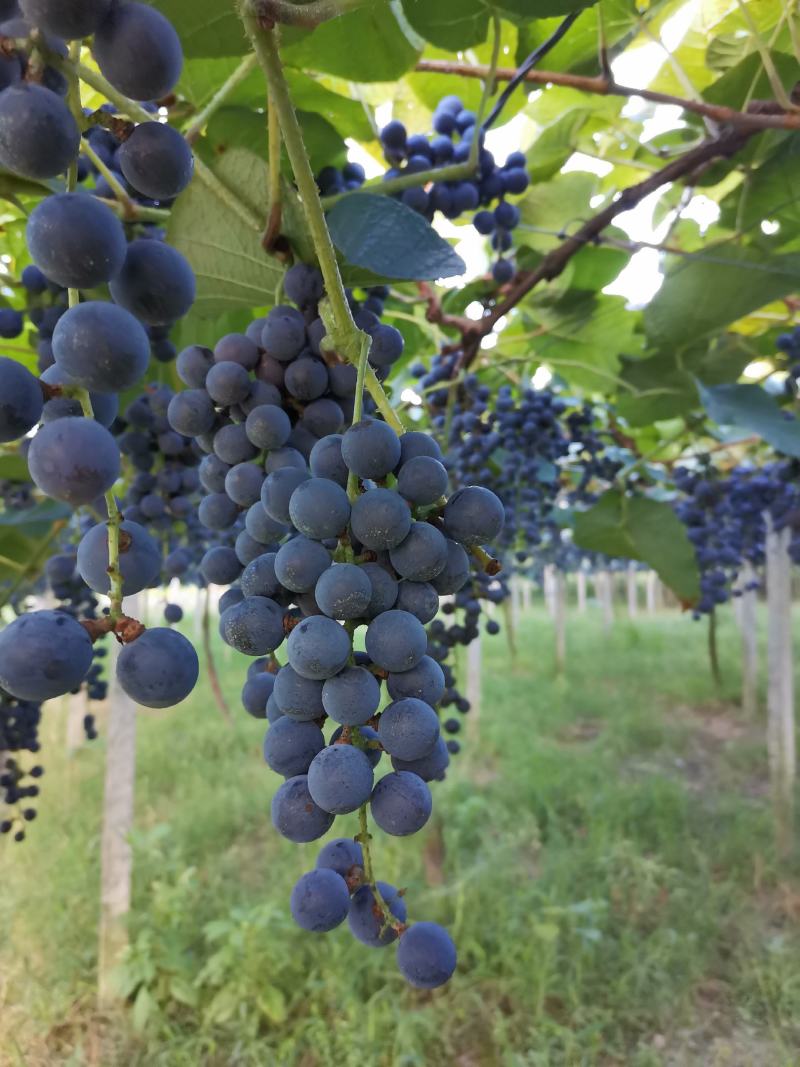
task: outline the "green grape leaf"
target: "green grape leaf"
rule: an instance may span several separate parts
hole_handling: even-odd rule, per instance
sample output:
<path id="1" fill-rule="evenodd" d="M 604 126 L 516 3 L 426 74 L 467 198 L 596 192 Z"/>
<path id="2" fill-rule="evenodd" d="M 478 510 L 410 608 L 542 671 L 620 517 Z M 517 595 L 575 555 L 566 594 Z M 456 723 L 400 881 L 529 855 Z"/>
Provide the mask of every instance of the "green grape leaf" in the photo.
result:
<path id="1" fill-rule="evenodd" d="M 194 311 L 202 315 L 213 315 L 238 308 L 268 305 L 275 302 L 283 274 L 283 266 L 264 251 L 261 242 L 262 232 L 254 226 L 249 226 L 217 193 L 195 177 L 188 189 L 176 199 L 168 227 L 168 238 L 171 244 L 187 257 L 196 275 L 197 289 Z M 214 170 L 218 178 L 258 217 L 266 218 L 267 167 L 263 160 L 243 148 L 234 147 L 224 153 L 215 163 Z"/>
<path id="2" fill-rule="evenodd" d="M 452 248 L 421 216 L 405 205 L 387 196 L 377 194 L 357 193 L 340 199 L 328 213 L 328 224 L 334 244 L 350 264 L 367 269 L 386 278 L 413 280 L 430 280 L 464 274 L 465 264 Z"/>
<path id="3" fill-rule="evenodd" d="M 723 247 L 715 251 L 682 261 L 666 278 L 661 288 L 644 311 L 644 322 L 647 335 L 653 346 L 662 349 L 691 342 L 729 324 L 769 302 L 796 290 L 800 267 L 800 255 L 776 255 L 758 249 Z"/>
<path id="4" fill-rule="evenodd" d="M 356 10 L 325 22 L 312 30 L 298 35 L 294 43 L 287 44 L 282 50 L 282 58 L 287 65 L 302 71 L 320 71 L 358 82 L 386 82 L 398 79 L 414 65 L 421 49 L 421 42 L 413 40 L 389 3 L 380 3 Z"/>
<path id="5" fill-rule="evenodd" d="M 480 0 L 403 0 L 403 10 L 412 28 L 424 38 L 439 47 L 453 51 L 471 47 L 485 40 L 488 32 L 490 14 L 486 3 Z"/>
<path id="6" fill-rule="evenodd" d="M 17 528 L 23 535 L 35 538 L 41 537 L 47 533 L 53 523 L 59 520 L 69 518 L 73 512 L 69 506 L 63 503 L 52 500 L 45 500 L 23 509 L 0 512 L 0 526 Z"/>
<path id="7" fill-rule="evenodd" d="M 773 397 L 759 386 L 751 384 L 727 384 L 708 386 L 698 382 L 697 386 L 701 401 L 710 418 L 722 426 L 733 426 L 758 435 L 779 452 L 800 459 L 800 421 L 781 408 Z"/>
<path id="8" fill-rule="evenodd" d="M 251 49 L 234 4 L 222 4 L 217 0 L 158 0 L 150 5 L 159 9 L 171 22 L 179 34 L 185 57 L 195 57 L 242 56 Z"/>
<path id="9" fill-rule="evenodd" d="M 0 455 L 0 479 L 15 481 L 26 482 L 30 480 L 29 472 L 27 462 L 21 455 L 16 454 Z"/>
<path id="10" fill-rule="evenodd" d="M 685 530 L 669 502 L 639 496 L 629 497 L 617 489 L 608 489 L 590 509 L 575 514 L 574 538 L 577 545 L 588 550 L 601 552 L 611 556 L 643 561 L 653 568 L 684 604 L 691 605 L 699 597 L 699 574 L 694 551 Z"/>

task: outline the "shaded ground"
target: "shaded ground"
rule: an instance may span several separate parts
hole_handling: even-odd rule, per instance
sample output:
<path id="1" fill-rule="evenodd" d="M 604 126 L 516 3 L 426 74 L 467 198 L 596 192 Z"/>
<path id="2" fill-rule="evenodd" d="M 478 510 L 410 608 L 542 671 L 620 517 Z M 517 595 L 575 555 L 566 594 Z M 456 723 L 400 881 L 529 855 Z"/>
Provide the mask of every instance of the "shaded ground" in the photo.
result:
<path id="1" fill-rule="evenodd" d="M 720 643 L 728 688 L 716 695 L 709 679 L 699 625 L 674 614 L 620 624 L 605 638 L 595 614 L 570 618 L 568 677 L 552 677 L 552 627 L 543 612 L 535 611 L 520 626 L 517 663 L 510 664 L 504 637 L 486 640 L 483 711 L 448 782 L 436 786 L 434 820 L 416 839 L 376 841 L 378 875 L 407 886 L 410 914 L 447 923 L 459 945 L 459 971 L 448 989 L 429 995 L 408 990 L 396 972 L 391 950 L 366 951 L 341 930 L 317 939 L 294 928 L 285 905 L 292 882 L 314 861 L 315 846 L 293 847 L 271 833 L 266 810 L 275 782 L 260 762 L 261 728 L 235 706 L 244 662 L 217 650 L 222 683 L 236 713 L 234 730 L 226 727 L 205 690 L 173 712 L 145 713 L 140 717 L 135 889 L 131 953 L 124 976 L 132 1008 L 112 1018 L 98 1017 L 93 1006 L 102 740 L 68 761 L 63 754 L 63 718 L 56 708 L 47 717 L 48 758 L 40 815 L 25 847 L 0 846 L 0 1065 L 276 1065 L 290 1067 L 384 1067 L 453 1064 L 463 1067 L 751 1067 L 789 1067 L 800 1062 L 800 884 L 795 866 L 777 864 L 772 851 L 762 722 L 743 723 L 735 706 L 737 638 L 730 618 L 722 621 Z M 337 833 L 355 832 L 347 818 L 337 821 Z"/>

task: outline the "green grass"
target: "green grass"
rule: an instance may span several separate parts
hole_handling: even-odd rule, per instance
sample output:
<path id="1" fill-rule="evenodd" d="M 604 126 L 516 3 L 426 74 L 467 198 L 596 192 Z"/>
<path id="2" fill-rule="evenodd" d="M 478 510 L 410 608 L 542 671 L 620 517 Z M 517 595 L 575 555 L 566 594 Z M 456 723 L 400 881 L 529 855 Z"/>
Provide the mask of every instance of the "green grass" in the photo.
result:
<path id="1" fill-rule="evenodd" d="M 283 1067 L 428 1067 L 506 1067 L 702 1065 L 706 1067 L 788 1067 L 800 1060 L 800 897 L 796 868 L 778 865 L 772 851 L 762 723 L 743 723 L 735 706 L 738 642 L 731 618 L 723 617 L 719 632 L 726 691 L 716 696 L 708 676 L 704 627 L 676 614 L 620 623 L 605 636 L 595 613 L 570 617 L 568 677 L 554 678 L 552 626 L 542 611 L 534 611 L 519 627 L 517 662 L 511 663 L 504 636 L 485 641 L 483 707 L 446 782 L 435 784 L 434 818 L 415 839 L 377 838 L 374 849 L 379 876 L 406 886 L 410 917 L 444 922 L 459 944 L 459 969 L 449 987 L 430 995 L 408 989 L 396 970 L 392 950 L 366 950 L 341 929 L 317 938 L 293 927 L 286 901 L 293 881 L 314 862 L 316 846 L 290 846 L 270 829 L 267 805 L 277 783 L 260 760 L 261 727 L 237 707 L 243 659 L 216 651 L 223 683 L 235 713 L 235 727 L 226 727 L 204 686 L 177 710 L 139 715 L 134 904 L 130 924 L 132 949 L 122 975 L 131 1007 L 108 1017 L 94 1010 L 102 738 L 68 761 L 63 754 L 63 716 L 54 708 L 45 725 L 47 756 L 39 816 L 25 845 L 0 848 L 0 1063 L 31 1065 L 279 1065 Z M 334 833 L 355 833 L 354 816 L 338 820 Z"/>

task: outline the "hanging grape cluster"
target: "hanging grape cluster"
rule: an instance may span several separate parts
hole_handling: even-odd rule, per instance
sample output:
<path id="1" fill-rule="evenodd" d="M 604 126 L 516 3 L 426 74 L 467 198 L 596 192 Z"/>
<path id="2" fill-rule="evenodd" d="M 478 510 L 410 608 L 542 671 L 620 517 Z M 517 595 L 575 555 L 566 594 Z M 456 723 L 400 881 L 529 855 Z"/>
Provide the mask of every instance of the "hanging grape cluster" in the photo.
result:
<path id="1" fill-rule="evenodd" d="M 267 764 L 286 779 L 272 800 L 272 824 L 289 840 L 306 843 L 327 834 L 337 816 L 360 811 L 361 829 L 355 841 L 340 839 L 322 849 L 317 868 L 302 877 L 292 893 L 291 908 L 296 921 L 307 930 L 328 931 L 347 919 L 354 936 L 372 946 L 387 945 L 402 934 L 397 963 L 413 984 L 430 987 L 446 982 L 455 966 L 455 949 L 443 928 L 423 921 L 408 928 L 405 902 L 394 887 L 373 879 L 367 812 L 383 832 L 402 837 L 419 831 L 431 815 L 430 780 L 442 776 L 449 757 L 436 709 L 446 692 L 445 675 L 429 652 L 425 625 L 437 614 L 440 596 L 456 594 L 470 578 L 470 551 L 499 536 L 503 518 L 500 502 L 487 490 L 473 485 L 448 497 L 448 476 L 433 438 L 413 431 L 400 436 L 385 422 L 360 414 L 353 370 L 329 350 L 318 304 L 324 293 L 318 271 L 298 263 L 287 272 L 284 290 L 297 305 L 279 305 L 242 335 L 228 335 L 211 351 L 196 347 L 179 354 L 177 370 L 189 388 L 172 399 L 167 414 L 174 431 L 192 435 L 206 454 L 199 471 L 206 494 L 198 509 L 204 525 L 232 536 L 233 544 L 212 546 L 203 557 L 200 570 L 209 583 L 232 586 L 221 598 L 220 633 L 229 646 L 255 659 L 241 695 L 246 710 L 271 722 L 263 746 Z M 374 365 L 384 367 L 385 337 L 391 337 L 393 360 L 402 353 L 402 337 L 377 319 L 377 294 L 370 292 L 371 308 L 352 300 L 355 321 L 372 336 Z M 385 754 L 393 769 L 376 781 L 375 770 Z M 354 651 L 353 635 L 363 627 L 366 652 Z M 275 654 L 285 646 L 288 663 L 279 665 Z M 389 702 L 382 708 L 384 684 Z"/>
<path id="2" fill-rule="evenodd" d="M 121 471 L 120 446 L 110 429 L 118 414 L 118 394 L 142 381 L 154 346 L 165 342 L 168 328 L 191 307 L 195 279 L 187 261 L 147 225 L 124 224 L 104 198 L 115 195 L 103 171 L 118 167 L 128 195 L 139 202 L 169 202 L 192 177 L 192 154 L 178 133 L 157 120 L 136 125 L 118 118 L 110 104 L 93 114 L 74 114 L 67 100 L 68 81 L 56 61 L 67 54 L 66 40 L 92 35 L 96 64 L 115 89 L 145 102 L 162 97 L 176 83 L 182 64 L 180 44 L 169 20 L 145 4 L 96 2 L 77 5 L 23 0 L 21 14 L 10 10 L 0 32 L 15 44 L 3 53 L 0 101 L 0 164 L 13 174 L 43 181 L 69 172 L 68 190 L 41 199 L 28 218 L 25 235 L 33 262 L 22 275 L 28 314 L 38 329 L 39 379 L 13 360 L 0 358 L 0 443 L 10 443 L 32 434 L 18 449 L 26 455 L 31 481 L 39 492 L 74 509 L 86 506 L 108 519 L 84 527 L 76 553 L 52 556 L 45 569 L 59 606 L 21 614 L 0 633 L 0 676 L 8 735 L 9 707 L 13 709 L 14 730 L 0 748 L 36 750 L 35 730 L 40 703 L 86 685 L 90 695 L 99 699 L 106 691 L 93 641 L 112 628 L 124 644 L 117 661 L 118 684 L 139 704 L 167 707 L 184 698 L 196 683 L 199 662 L 189 641 L 167 628 L 146 631 L 136 620 L 125 620 L 112 597 L 112 617 L 98 617 L 96 593 L 111 594 L 116 570 L 124 596 L 141 590 L 155 580 L 161 568 L 161 547 L 142 524 L 118 516 L 113 490 Z M 17 336 L 24 323 L 17 311 L 2 320 L 4 336 Z M 178 516 L 175 491 L 168 493 L 172 519 Z M 86 190 L 73 191 L 77 180 L 92 181 Z M 4 783 L 6 801 L 20 788 Z M 111 565 L 112 543 L 119 562 Z"/>
<path id="3" fill-rule="evenodd" d="M 405 205 L 431 221 L 438 211 L 448 220 L 454 221 L 473 211 L 472 224 L 478 233 L 491 238 L 491 247 L 499 255 L 492 268 L 493 279 L 500 285 L 513 279 L 515 270 L 513 261 L 508 254 L 512 247 L 512 232 L 520 222 L 520 209 L 507 197 L 524 193 L 529 183 L 526 158 L 522 152 L 512 152 L 501 167 L 490 151 L 484 147 L 484 132 L 476 129 L 477 117 L 457 96 L 446 96 L 440 100 L 433 114 L 433 134 L 409 134 L 400 120 L 391 120 L 380 132 L 380 139 L 389 168 L 383 173 L 383 180 L 417 174 L 468 161 L 473 140 L 479 138 L 478 175 L 454 180 L 432 181 L 427 188 L 419 183 L 395 195 Z M 335 195 L 358 189 L 364 184 L 367 175 L 359 163 L 349 162 L 340 170 L 329 165 L 320 172 L 316 180 L 323 195 Z"/>

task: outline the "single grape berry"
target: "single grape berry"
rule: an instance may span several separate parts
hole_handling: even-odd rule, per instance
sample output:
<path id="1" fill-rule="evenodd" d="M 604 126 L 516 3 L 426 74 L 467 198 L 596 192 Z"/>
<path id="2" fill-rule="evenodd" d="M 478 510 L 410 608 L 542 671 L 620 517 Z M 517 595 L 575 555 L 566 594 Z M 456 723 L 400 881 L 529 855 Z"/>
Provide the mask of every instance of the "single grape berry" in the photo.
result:
<path id="1" fill-rule="evenodd" d="M 275 677 L 274 699 L 283 713 L 291 718 L 301 721 L 320 719 L 324 714 L 322 695 L 323 683 L 318 680 L 305 678 L 297 673 L 289 664 L 282 666 Z"/>
<path id="2" fill-rule="evenodd" d="M 376 665 L 388 671 L 407 671 L 416 666 L 427 652 L 427 635 L 424 628 L 417 618 L 407 612 L 393 609 L 377 616 L 368 627 L 365 640 L 366 652 Z"/>
<path id="3" fill-rule="evenodd" d="M 345 629 L 336 622 L 324 616 L 313 616 L 303 620 L 295 626 L 290 635 L 287 644 L 289 662 L 296 672 L 306 678 L 318 680 L 324 680 L 338 674 L 347 663 L 351 650 L 351 640 Z"/>
<path id="4" fill-rule="evenodd" d="M 145 4 L 130 0 L 124 3 L 115 3 L 107 17 L 96 30 L 93 43 L 93 53 L 101 72 L 116 89 L 135 100 L 145 101 L 157 100 L 170 92 L 177 82 L 181 72 L 183 58 L 181 44 L 175 29 L 165 16 Z"/>
<path id="5" fill-rule="evenodd" d="M 431 989 L 445 984 L 455 971 L 457 959 L 455 946 L 446 930 L 438 924 L 430 922 L 417 922 L 405 931 L 400 940 L 397 955 L 398 966 L 405 979 L 416 988 Z"/>
<path id="6" fill-rule="evenodd" d="M 406 771 L 414 773 L 426 782 L 443 777 L 450 761 L 450 756 L 445 741 L 440 737 L 430 752 L 424 757 L 418 760 L 408 761 L 402 760 L 396 757 L 392 757 L 391 761 L 394 771 Z"/>
<path id="7" fill-rule="evenodd" d="M 59 319 L 53 334 L 53 352 L 56 362 L 77 384 L 100 393 L 119 392 L 130 387 L 140 380 L 147 368 L 150 356 L 150 344 L 144 328 L 129 312 L 111 303 L 100 301 L 89 301 L 72 307 Z"/>
<path id="8" fill-rule="evenodd" d="M 20 615 L 0 632 L 0 687 L 18 699 L 39 702 L 64 694 L 78 687 L 89 669 L 92 661 L 92 643 L 86 629 L 72 617 L 60 611 L 43 610 Z"/>
<path id="9" fill-rule="evenodd" d="M 382 479 L 396 467 L 401 455 L 400 440 L 394 430 L 385 423 L 372 419 L 364 419 L 350 427 L 344 434 L 342 444 L 342 457 L 349 470 L 361 478 Z"/>
<path id="10" fill-rule="evenodd" d="M 130 185 L 142 195 L 157 200 L 168 200 L 177 196 L 191 181 L 194 163 L 192 152 L 186 141 L 177 130 L 165 123 L 153 121 L 139 124 L 118 150 L 117 160 L 123 175 Z"/>
<path id="11" fill-rule="evenodd" d="M 107 206 L 86 193 L 65 193 L 45 197 L 30 214 L 26 227 L 26 240 L 31 256 L 50 281 L 66 288 L 91 289 L 107 282 L 119 271 L 125 258 L 127 243 L 122 223 Z"/>
<path id="12" fill-rule="evenodd" d="M 333 814 L 345 814 L 356 810 L 370 798 L 373 786 L 373 768 L 364 752 L 352 745 L 336 744 L 322 749 L 314 758 L 308 770 L 308 788 L 313 800 L 320 808 Z"/>
<path id="13" fill-rule="evenodd" d="M 400 701 L 409 697 L 416 698 L 431 706 L 437 705 L 445 693 L 445 678 L 441 666 L 430 655 L 424 655 L 416 666 L 404 672 L 390 672 L 387 678 L 387 689 L 393 700 Z"/>
<path id="14" fill-rule="evenodd" d="M 337 872 L 342 878 L 346 878 L 355 873 L 357 869 L 363 868 L 363 854 L 360 844 L 352 839 L 340 838 L 331 841 L 324 845 L 317 858 L 316 868 L 328 868 Z"/>
<path id="15" fill-rule="evenodd" d="M 70 0 L 69 4 L 60 0 L 19 0 L 19 6 L 26 19 L 33 25 L 47 33 L 67 39 L 83 38 L 93 34 L 107 15 L 111 7 L 112 0 Z"/>
<path id="16" fill-rule="evenodd" d="M 395 836 L 406 836 L 418 832 L 428 821 L 432 808 L 432 801 L 429 787 L 420 777 L 410 771 L 395 771 L 385 776 L 378 782 L 373 791 L 370 804 L 373 817 L 377 825 L 385 832 Z"/>
<path id="17" fill-rule="evenodd" d="M 20 176 L 36 179 L 54 178 L 66 171 L 77 155 L 80 142 L 80 131 L 64 100 L 54 92 L 34 83 L 26 82 L 9 86 L 0 93 L 0 165 Z"/>
<path id="18" fill-rule="evenodd" d="M 456 491 L 446 504 L 443 514 L 443 520 L 445 531 L 450 538 L 468 547 L 490 543 L 495 540 L 502 530 L 504 521 L 504 510 L 501 502 L 493 492 L 480 486 L 467 486 Z"/>
<path id="19" fill-rule="evenodd" d="M 382 947 L 390 944 L 398 938 L 397 930 L 387 922 L 386 918 L 381 912 L 371 886 L 365 885 L 356 890 L 350 903 L 348 922 L 351 933 L 361 942 L 370 947 Z M 403 924 L 408 916 L 405 903 L 397 888 L 383 881 L 378 881 L 377 886 L 384 904 L 397 922 Z"/>
<path id="20" fill-rule="evenodd" d="M 22 437 L 37 424 L 42 415 L 43 405 L 43 395 L 38 381 L 27 369 L 20 364 L 6 357 L 0 357 L 0 443 L 7 443 Z"/>
<path id="21" fill-rule="evenodd" d="M 350 515 L 350 503 L 344 489 L 335 482 L 322 478 L 312 478 L 301 482 L 294 491 L 289 501 L 289 513 L 292 523 L 299 532 L 307 537 L 319 540 L 336 537 L 346 528 Z"/>
<path id="22" fill-rule="evenodd" d="M 275 561 L 275 572 L 281 584 L 287 589 L 297 593 L 308 592 L 313 589 L 322 573 L 331 566 L 331 554 L 320 542 L 298 535 L 279 547 Z"/>
<path id="23" fill-rule="evenodd" d="M 380 684 L 372 673 L 360 666 L 347 667 L 338 674 L 326 680 L 322 688 L 321 699 L 324 710 L 332 719 L 341 724 L 362 726 L 370 720 L 377 710 L 380 702 Z"/>
<path id="24" fill-rule="evenodd" d="M 289 777 L 307 773 L 314 758 L 325 746 L 324 736 L 316 723 L 307 721 L 297 721 L 284 716 L 268 729 L 264 742 L 263 751 L 265 761 L 273 772 Z"/>
<path id="25" fill-rule="evenodd" d="M 60 418 L 41 427 L 31 443 L 28 453 L 28 464 L 32 479 L 46 495 L 76 506 L 90 503 L 110 489 L 120 474 L 120 454 L 115 440 L 109 431 L 95 421 L 83 418 Z"/>
<path id="26" fill-rule="evenodd" d="M 146 707 L 159 708 L 171 707 L 186 698 L 194 688 L 199 674 L 199 662 L 193 646 L 180 632 L 163 627 L 147 629 L 139 638 L 121 648 L 117 661 L 117 678 L 123 690 L 137 703 Z"/>
<path id="27" fill-rule="evenodd" d="M 413 522 L 405 539 L 389 553 L 392 565 L 397 573 L 403 578 L 414 581 L 432 581 L 446 568 L 448 557 L 446 539 L 439 530 L 428 522 Z"/>
<path id="28" fill-rule="evenodd" d="M 317 604 L 323 613 L 331 618 L 343 620 L 361 618 L 365 613 L 372 597 L 372 588 L 368 575 L 364 573 L 363 569 L 353 564 L 340 563 L 334 564 L 323 571 L 317 581 L 314 593 Z"/>
<path id="29" fill-rule="evenodd" d="M 315 804 L 308 789 L 308 780 L 306 775 L 299 775 L 285 781 L 274 794 L 271 804 L 271 817 L 274 827 L 286 838 L 296 843 L 310 842 L 324 835 L 333 824 L 335 817 Z"/>
<path id="30" fill-rule="evenodd" d="M 190 265 L 180 252 L 163 242 L 140 238 L 130 242 L 122 267 L 110 283 L 109 288 L 114 301 L 133 314 L 143 322 L 151 326 L 168 325 L 185 315 L 193 303 L 195 295 L 195 277 Z M 139 6 L 127 3 L 124 7 Z"/>
<path id="31" fill-rule="evenodd" d="M 119 526 L 119 568 L 122 578 L 122 591 L 125 596 L 132 595 L 150 586 L 158 577 L 161 566 L 161 552 L 158 544 L 146 529 L 137 523 L 125 520 Z M 77 569 L 89 588 L 97 592 L 108 593 L 112 587 L 109 572 L 109 529 L 107 523 L 98 523 L 84 535 L 79 544 L 77 554 Z"/>
<path id="32" fill-rule="evenodd" d="M 260 656 L 274 651 L 284 640 L 283 617 L 283 610 L 272 600 L 266 597 L 255 596 L 246 598 L 239 603 L 227 608 L 220 619 L 220 631 L 224 641 L 238 651 L 250 656 Z"/>
<path id="33" fill-rule="evenodd" d="M 350 905 L 350 896 L 344 879 L 331 868 L 318 868 L 303 875 L 293 888 L 290 899 L 290 907 L 293 918 L 303 929 L 313 932 L 327 932 L 341 924 L 347 916 Z"/>
<path id="34" fill-rule="evenodd" d="M 262 346 L 269 355 L 280 362 L 289 362 L 298 356 L 305 344 L 306 338 L 304 317 L 298 310 L 287 305 L 280 305 L 271 309 L 266 318 L 261 337 Z"/>
<path id="35" fill-rule="evenodd" d="M 439 722 L 437 714 L 430 705 L 417 698 L 410 697 L 395 701 L 387 706 L 381 714 L 378 727 L 378 736 L 385 750 L 391 755 L 407 761 L 421 759 L 428 755 L 439 737 Z"/>
<path id="36" fill-rule="evenodd" d="M 263 720 L 266 716 L 266 705 L 274 689 L 275 675 L 262 669 L 260 672 L 248 677 L 241 691 L 241 702 L 246 711 L 255 718 Z"/>
<path id="37" fill-rule="evenodd" d="M 364 547 L 377 552 L 395 548 L 403 541 L 410 531 L 412 519 L 410 510 L 407 504 L 398 493 L 388 489 L 376 488 L 360 494 L 352 506 L 350 518 L 350 527 L 353 535 Z"/>

